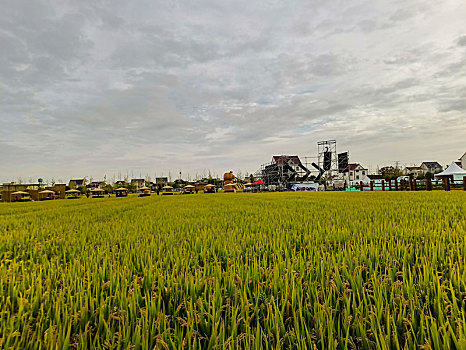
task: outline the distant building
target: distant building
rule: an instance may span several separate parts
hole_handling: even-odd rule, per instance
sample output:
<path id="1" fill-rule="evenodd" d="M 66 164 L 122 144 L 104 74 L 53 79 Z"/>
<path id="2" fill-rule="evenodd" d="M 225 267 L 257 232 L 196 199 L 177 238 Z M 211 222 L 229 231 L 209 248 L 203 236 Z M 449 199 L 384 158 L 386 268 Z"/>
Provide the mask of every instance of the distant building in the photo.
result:
<path id="1" fill-rule="evenodd" d="M 303 165 L 299 157 L 297 156 L 292 156 L 283 155 L 279 156 L 273 156 L 272 161 L 272 162 L 276 164 L 281 165 L 287 164 L 289 166 L 293 169 L 293 171 L 297 173 L 297 177 L 301 177 L 305 176 L 309 172 L 308 171 Z"/>
<path id="2" fill-rule="evenodd" d="M 298 156 L 294 155 L 277 155 L 272 157 L 272 161 L 270 163 L 262 165 L 260 172 L 256 175 L 264 181 L 266 187 L 272 185 L 282 187 L 289 187 L 291 183 L 298 182 L 307 181 L 311 173 L 301 162 Z"/>
<path id="3" fill-rule="evenodd" d="M 118 186 L 123 186 L 127 185 L 126 181 L 123 180 L 119 180 L 115 182 L 115 185 Z"/>
<path id="4" fill-rule="evenodd" d="M 101 189 L 105 186 L 105 182 L 103 181 L 91 181 L 86 187 L 89 189 L 97 189 L 97 188 Z"/>
<path id="5" fill-rule="evenodd" d="M 157 177 L 155 182 L 157 185 L 161 185 L 163 186 L 167 184 L 168 184 L 168 178 L 166 177 Z"/>
<path id="6" fill-rule="evenodd" d="M 443 167 L 437 162 L 422 162 L 420 166 L 420 167 L 424 174 L 428 172 L 434 174 L 439 173 L 443 171 Z"/>
<path id="7" fill-rule="evenodd" d="M 349 170 L 345 175 L 345 180 L 349 182 L 360 181 L 367 181 L 368 177 L 367 178 L 368 173 L 368 169 L 363 167 L 363 166 L 358 163 L 350 163 L 352 164 L 348 164 L 348 170 Z"/>
<path id="8" fill-rule="evenodd" d="M 131 179 L 131 185 L 132 185 L 136 186 L 136 189 L 138 189 L 142 187 L 145 187 L 145 179 Z"/>
<path id="9" fill-rule="evenodd" d="M 86 179 L 73 179 L 69 181 L 69 185 L 70 189 L 76 189 L 78 188 L 86 185 Z"/>
<path id="10" fill-rule="evenodd" d="M 408 175 L 412 175 L 415 177 L 425 174 L 425 171 L 419 166 L 411 166 L 409 167 L 405 167 L 403 170 L 403 175 L 407 176 Z"/>
<path id="11" fill-rule="evenodd" d="M 465 152 L 462 157 L 459 158 L 459 159 L 461 162 L 461 168 L 465 169 L 466 171 L 465 167 L 466 169 L 466 152 Z"/>

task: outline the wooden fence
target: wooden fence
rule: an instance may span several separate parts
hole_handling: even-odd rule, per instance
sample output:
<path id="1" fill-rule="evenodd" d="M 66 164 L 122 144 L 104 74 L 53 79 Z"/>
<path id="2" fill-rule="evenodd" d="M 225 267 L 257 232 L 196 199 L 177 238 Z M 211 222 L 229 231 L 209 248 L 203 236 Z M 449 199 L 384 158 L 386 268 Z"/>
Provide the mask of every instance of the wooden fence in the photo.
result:
<path id="1" fill-rule="evenodd" d="M 362 191 L 368 190 L 372 191 L 376 190 L 387 191 L 413 191 L 424 190 L 428 191 L 439 190 L 449 191 L 454 190 L 462 190 L 466 191 L 466 176 L 464 176 L 461 184 L 456 181 L 451 181 L 449 177 L 444 177 L 439 185 L 438 181 L 434 182 L 429 178 L 424 181 L 419 181 L 415 179 L 403 180 L 399 181 L 395 180 L 382 180 L 379 186 L 377 186 L 374 181 L 370 181 L 369 185 L 365 185 L 361 180 L 359 186 L 359 190 Z"/>

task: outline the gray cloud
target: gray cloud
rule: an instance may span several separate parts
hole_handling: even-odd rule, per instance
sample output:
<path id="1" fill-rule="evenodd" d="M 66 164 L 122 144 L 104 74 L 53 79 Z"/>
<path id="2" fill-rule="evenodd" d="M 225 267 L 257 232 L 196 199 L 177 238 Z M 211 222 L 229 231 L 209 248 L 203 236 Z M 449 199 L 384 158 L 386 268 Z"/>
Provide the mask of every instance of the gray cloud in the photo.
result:
<path id="1" fill-rule="evenodd" d="M 274 154 L 293 153 L 313 156 L 316 152 L 315 141 L 336 137 L 342 148 L 351 150 L 352 160 L 372 165 L 390 163 L 396 158 L 409 163 L 433 157 L 445 164 L 465 151 L 466 130 L 464 126 L 466 42 L 463 20 L 466 16 L 466 4 L 459 0 L 430 4 L 420 0 L 384 3 L 360 0 L 349 3 L 344 1 L 265 0 L 260 2 L 243 1 L 235 2 L 206 0 L 169 2 L 106 0 L 54 2 L 50 0 L 4 0 L 0 17 L 0 182 L 20 177 L 69 177 L 91 175 L 97 178 L 106 174 L 130 171 L 146 174 L 175 172 L 201 173 L 209 169 L 218 174 L 229 169 L 254 171 Z"/>

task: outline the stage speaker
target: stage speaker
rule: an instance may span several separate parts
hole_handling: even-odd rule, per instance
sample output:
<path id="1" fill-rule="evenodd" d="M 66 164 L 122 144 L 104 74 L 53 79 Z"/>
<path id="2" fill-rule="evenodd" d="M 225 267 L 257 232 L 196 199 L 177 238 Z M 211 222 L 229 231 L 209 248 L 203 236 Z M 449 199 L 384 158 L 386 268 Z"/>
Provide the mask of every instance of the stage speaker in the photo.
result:
<path id="1" fill-rule="evenodd" d="M 348 152 L 346 152 L 338 154 L 338 165 L 339 173 L 345 173 L 349 171 L 348 166 L 348 161 L 349 163 L 348 156 Z"/>
<path id="2" fill-rule="evenodd" d="M 323 169 L 326 171 L 327 171 L 331 169 L 332 153 L 333 152 L 327 151 L 325 152 L 324 153 Z"/>

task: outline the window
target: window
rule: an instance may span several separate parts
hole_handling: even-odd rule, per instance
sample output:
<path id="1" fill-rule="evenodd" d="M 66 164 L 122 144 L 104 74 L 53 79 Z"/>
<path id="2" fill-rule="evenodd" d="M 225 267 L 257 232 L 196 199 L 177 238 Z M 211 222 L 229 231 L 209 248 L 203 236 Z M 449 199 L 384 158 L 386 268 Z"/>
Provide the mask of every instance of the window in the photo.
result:
<path id="1" fill-rule="evenodd" d="M 358 180 L 359 179 L 359 175 L 356 175 L 356 179 Z"/>
<path id="2" fill-rule="evenodd" d="M 362 175 L 364 176 L 365 175 L 365 171 L 362 171 Z"/>

